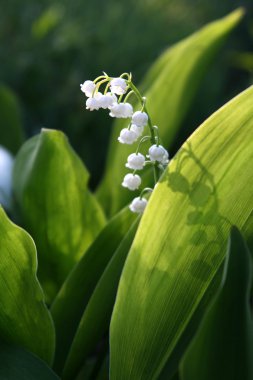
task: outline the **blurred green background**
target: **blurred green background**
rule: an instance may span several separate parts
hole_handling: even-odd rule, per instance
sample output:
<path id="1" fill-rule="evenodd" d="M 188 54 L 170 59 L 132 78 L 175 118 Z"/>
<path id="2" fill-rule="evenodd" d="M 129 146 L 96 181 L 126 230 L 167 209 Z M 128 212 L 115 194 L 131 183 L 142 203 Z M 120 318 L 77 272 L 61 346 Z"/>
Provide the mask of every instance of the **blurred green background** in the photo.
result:
<path id="1" fill-rule="evenodd" d="M 240 6 L 245 6 L 247 13 L 243 21 L 230 38 L 208 72 L 195 100 L 193 110 L 188 116 L 172 150 L 172 155 L 188 135 L 209 115 L 228 100 L 252 83 L 253 57 L 252 53 L 253 27 L 253 4 L 251 0 L 202 1 L 194 0 L 89 0 L 62 1 L 50 0 L 14 0 L 7 2 L 1 1 L 0 24 L 0 57 L 1 61 L 0 82 L 12 89 L 19 99 L 24 127 L 27 137 L 34 135 L 43 127 L 63 130 L 69 138 L 72 145 L 83 159 L 91 174 L 91 187 L 95 187 L 102 175 L 112 120 L 103 112 L 89 112 L 85 110 L 85 98 L 78 85 L 87 79 L 93 79 L 103 71 L 114 76 L 126 71 L 133 73 L 134 80 L 138 83 L 154 60 L 169 46 L 192 33 L 207 23 L 223 16 Z"/>

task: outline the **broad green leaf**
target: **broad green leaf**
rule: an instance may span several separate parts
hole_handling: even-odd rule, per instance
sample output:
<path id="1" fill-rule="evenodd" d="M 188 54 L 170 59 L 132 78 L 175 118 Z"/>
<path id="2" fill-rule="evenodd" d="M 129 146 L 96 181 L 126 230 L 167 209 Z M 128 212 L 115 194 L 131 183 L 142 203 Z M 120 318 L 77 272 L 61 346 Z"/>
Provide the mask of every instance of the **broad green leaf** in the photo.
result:
<path id="1" fill-rule="evenodd" d="M 33 354 L 18 347 L 11 346 L 0 343 L 0 376 L 1 380 L 60 380 L 58 376 L 41 360 Z"/>
<path id="2" fill-rule="evenodd" d="M 96 346 L 109 330 L 109 326 L 119 281 L 123 266 L 137 229 L 139 221 L 139 218 L 132 226 L 116 250 L 112 258 L 108 264 L 95 289 L 84 312 L 67 358 L 63 373 L 63 379 L 71 379 L 79 372 L 84 361 L 92 352 L 96 347 Z"/>
<path id="3" fill-rule="evenodd" d="M 44 302 L 44 296 L 41 288 L 36 276 L 37 266 L 36 248 L 32 239 L 26 232 L 11 222 L 6 215 L 3 209 L 0 206 L 0 298 L 1 302 L 0 315 L 0 340 L 12 344 L 18 345 L 32 352 L 51 365 L 54 353 L 55 337 L 53 322 Z"/>
<path id="4" fill-rule="evenodd" d="M 183 380 L 193 380 L 197 379 L 202 380 L 242 380 L 252 380 L 253 376 L 253 325 L 250 307 L 250 293 L 252 277 L 251 259 L 250 254 L 239 231 L 234 227 L 231 232 L 231 240 L 229 243 L 226 263 L 223 276 L 223 280 L 217 295 L 205 315 L 195 337 L 186 352 L 181 362 L 181 373 L 180 378 Z"/>
<path id="5" fill-rule="evenodd" d="M 170 368 L 167 378 L 175 371 L 179 357 L 175 357 L 177 346 L 192 320 L 199 319 L 201 314 L 195 314 L 201 304 L 210 300 L 209 288 L 217 288 L 218 273 L 224 258 L 230 225 L 235 224 L 243 231 L 249 243 L 253 243 L 253 199 L 252 195 L 253 179 L 253 88 L 252 86 L 215 113 L 189 138 L 169 165 L 152 195 L 142 219 L 122 274 L 111 324 L 110 342 L 111 354 L 111 379 L 157 379 L 167 364 L 173 362 L 174 368 Z"/>
<path id="6" fill-rule="evenodd" d="M 15 154 L 23 142 L 24 138 L 21 122 L 21 116 L 20 111 L 17 100 L 15 96 L 10 89 L 0 84 L 0 144 Z"/>
<path id="7" fill-rule="evenodd" d="M 61 371 L 65 362 L 68 351 L 77 329 L 83 313 L 94 290 L 108 263 L 135 219 L 136 215 L 132 214 L 127 207 L 114 217 L 105 227 L 72 271 L 63 285 L 53 303 L 51 310 L 55 324 L 57 345 L 55 360 L 55 369 L 59 372 Z"/>
<path id="8" fill-rule="evenodd" d="M 149 71 L 141 87 L 142 87 L 147 98 L 147 106 L 151 116 L 152 122 L 159 127 L 159 132 L 164 145 L 168 148 L 171 144 L 183 121 L 189 109 L 204 74 L 207 70 L 213 58 L 218 52 L 225 39 L 228 35 L 235 27 L 241 19 L 243 12 L 239 9 L 228 16 L 222 19 L 212 23 L 186 39 L 172 47 L 163 54 Z M 121 129 L 129 124 L 129 120 L 125 121 L 119 121 L 115 123 L 112 134 L 105 174 L 97 194 L 99 199 L 107 213 L 111 215 L 121 208 L 130 201 L 132 194 L 126 189 L 122 189 L 121 184 L 123 178 L 127 171 L 125 164 L 128 155 L 136 150 L 136 144 L 128 146 L 119 144 L 117 138 Z M 147 185 L 152 185 L 149 179 Z"/>
<path id="9" fill-rule="evenodd" d="M 42 130 L 41 134 L 30 139 L 21 149 L 17 156 L 14 168 L 14 192 L 25 226 L 35 240 L 39 257 L 39 278 L 48 295 L 53 295 L 62 283 L 71 269 L 99 233 L 105 223 L 105 219 L 101 209 L 92 194 L 88 191 L 87 184 L 89 175 L 79 158 L 71 148 L 65 136 L 62 132 L 51 130 Z"/>

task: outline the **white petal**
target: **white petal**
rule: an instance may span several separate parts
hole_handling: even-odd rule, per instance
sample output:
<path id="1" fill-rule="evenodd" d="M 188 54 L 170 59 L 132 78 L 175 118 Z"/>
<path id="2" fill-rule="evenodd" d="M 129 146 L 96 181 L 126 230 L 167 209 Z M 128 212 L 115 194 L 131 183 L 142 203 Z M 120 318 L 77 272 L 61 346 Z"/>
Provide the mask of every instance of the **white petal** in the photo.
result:
<path id="1" fill-rule="evenodd" d="M 91 97 L 96 86 L 95 83 L 89 80 L 86 81 L 82 84 L 80 84 L 81 89 L 82 93 L 83 91 L 87 97 Z"/>
<path id="2" fill-rule="evenodd" d="M 142 198 L 138 197 L 134 198 L 129 207 L 132 212 L 139 213 L 143 213 L 145 209 L 147 204 L 147 200 L 144 198 Z"/>
<path id="3" fill-rule="evenodd" d="M 132 191 L 137 190 L 141 183 L 141 179 L 139 175 L 135 174 L 127 173 L 129 174 L 126 174 L 122 183 L 122 186 L 127 188 Z"/>
<path id="4" fill-rule="evenodd" d="M 143 126 L 147 125 L 148 120 L 148 116 L 147 113 L 139 111 L 137 111 L 133 114 L 132 119 L 132 123 L 139 127 L 143 127 Z"/>

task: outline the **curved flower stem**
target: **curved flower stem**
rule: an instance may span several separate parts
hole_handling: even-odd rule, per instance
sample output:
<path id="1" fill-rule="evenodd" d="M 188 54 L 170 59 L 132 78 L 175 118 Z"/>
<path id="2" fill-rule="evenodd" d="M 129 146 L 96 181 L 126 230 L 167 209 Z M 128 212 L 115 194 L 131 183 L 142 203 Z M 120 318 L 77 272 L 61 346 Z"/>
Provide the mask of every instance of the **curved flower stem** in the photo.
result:
<path id="1" fill-rule="evenodd" d="M 148 117 L 148 125 L 150 132 L 150 140 L 153 145 L 159 145 L 159 140 L 158 135 L 156 138 L 156 135 L 155 128 L 154 128 L 149 114 L 146 105 L 146 98 L 144 98 L 144 100 L 139 91 L 133 83 L 129 79 L 128 83 L 129 87 L 133 90 L 136 95 L 142 106 L 144 111 L 147 113 Z M 158 180 L 160 175 L 159 170 L 157 163 L 155 163 L 154 168 L 154 181 L 156 184 Z"/>
<path id="2" fill-rule="evenodd" d="M 124 100 L 124 103 L 126 103 L 129 97 L 133 94 L 134 94 L 134 92 L 132 89 L 126 96 Z"/>
<path id="3" fill-rule="evenodd" d="M 110 81 L 109 80 L 106 86 L 104 92 L 104 96 L 106 94 L 108 90 L 110 85 Z"/>
<path id="4" fill-rule="evenodd" d="M 100 86 L 104 83 L 109 81 L 107 80 L 109 79 L 104 79 L 100 81 L 96 84 L 96 91 L 98 91 Z"/>
<path id="5" fill-rule="evenodd" d="M 143 195 L 147 192 L 153 192 L 153 189 L 151 188 L 147 188 L 149 187 L 145 188 L 142 190 L 140 195 L 140 199 L 142 199 Z"/>
<path id="6" fill-rule="evenodd" d="M 139 152 L 140 147 L 142 143 L 148 140 L 150 140 L 150 136 L 146 136 L 142 137 L 138 144 L 136 151 L 136 154 L 140 153 Z"/>
<path id="7" fill-rule="evenodd" d="M 95 83 L 99 81 L 101 79 L 105 79 L 106 77 L 108 81 L 108 77 L 107 77 L 104 75 L 101 76 L 97 77 L 93 82 Z"/>

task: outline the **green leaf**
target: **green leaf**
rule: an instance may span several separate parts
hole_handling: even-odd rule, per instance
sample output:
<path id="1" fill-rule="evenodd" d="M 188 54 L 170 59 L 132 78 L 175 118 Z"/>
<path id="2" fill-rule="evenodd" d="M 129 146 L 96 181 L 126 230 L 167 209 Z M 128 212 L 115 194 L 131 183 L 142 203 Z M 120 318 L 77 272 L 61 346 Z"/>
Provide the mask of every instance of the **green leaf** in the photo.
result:
<path id="1" fill-rule="evenodd" d="M 185 143 L 171 162 L 153 193 L 142 219 L 122 274 L 111 324 L 111 379 L 157 379 L 166 367 L 168 371 L 167 378 L 175 371 L 182 352 L 177 350 L 187 330 L 191 337 L 194 332 L 194 328 L 189 332 L 190 327 L 198 324 L 205 305 L 210 299 L 210 287 L 217 288 L 218 274 L 226 252 L 226 246 L 230 225 L 234 224 L 243 230 L 249 243 L 253 243 L 253 199 L 252 195 L 253 179 L 253 87 L 250 87 L 211 116 Z M 180 348 L 185 348 L 185 341 Z"/>
<path id="2" fill-rule="evenodd" d="M 20 111 L 17 100 L 15 96 L 10 89 L 0 84 L 0 144 L 15 154 L 23 142 L 24 138 L 21 122 L 21 116 Z"/>
<path id="3" fill-rule="evenodd" d="M 81 319 L 67 358 L 63 373 L 63 379 L 73 379 L 75 375 L 79 372 L 82 365 L 87 356 L 90 355 L 104 335 L 109 331 L 109 326 L 119 281 L 123 266 L 138 227 L 139 218 L 132 226 L 116 250 L 112 258 L 108 264 L 95 289 L 90 299 Z"/>
<path id="4" fill-rule="evenodd" d="M 52 315 L 55 323 L 57 346 L 55 358 L 55 368 L 59 373 L 65 363 L 67 354 L 79 324 L 81 317 L 94 290 L 108 263 L 114 254 L 122 240 L 136 218 L 137 217 L 126 208 L 114 217 L 110 221 L 101 232 L 97 238 L 86 252 L 82 258 L 72 271 L 55 299 L 51 308 Z"/>
<path id="5" fill-rule="evenodd" d="M 21 349 L 22 348 L 1 344 L 0 345 L 0 376 L 1 380 L 60 380 L 58 376 L 41 360 L 29 352 Z"/>
<path id="6" fill-rule="evenodd" d="M 41 134 L 30 139 L 21 149 L 17 156 L 14 167 L 14 192 L 26 228 L 32 235 L 37 245 L 39 258 L 39 278 L 48 295 L 52 297 L 64 280 L 69 272 L 98 234 L 106 222 L 101 209 L 93 196 L 89 191 L 87 185 L 89 175 L 79 158 L 71 148 L 65 136 L 62 132 L 51 130 L 42 130 Z"/>
<path id="7" fill-rule="evenodd" d="M 222 283 L 218 293 L 204 317 L 195 337 L 186 352 L 182 360 L 181 365 L 180 378 L 183 380 L 214 380 L 252 380 L 253 376 L 253 325 L 250 307 L 250 293 L 252 277 L 251 259 L 250 254 L 244 241 L 239 231 L 234 227 L 231 232 L 231 241 L 229 241 L 227 257 Z"/>
<path id="8" fill-rule="evenodd" d="M 41 288 L 36 276 L 37 266 L 36 249 L 33 241 L 29 235 L 23 230 L 15 225 L 10 221 L 0 206 L 0 298 L 1 302 L 0 315 L 0 339 L 6 342 L 19 345 L 32 352 L 50 364 L 52 363 L 54 353 L 55 335 L 52 319 L 44 303 L 44 296 Z"/>
<path id="9" fill-rule="evenodd" d="M 222 19 L 212 23 L 186 39 L 169 49 L 161 56 L 148 73 L 142 85 L 144 93 L 147 98 L 147 106 L 151 116 L 152 122 L 159 127 L 159 132 L 164 145 L 169 148 L 189 109 L 204 74 L 207 70 L 213 58 L 218 52 L 225 39 L 238 23 L 242 17 L 243 11 L 239 9 L 228 16 Z M 125 164 L 128 155 L 136 150 L 136 144 L 128 146 L 119 144 L 117 138 L 121 129 L 129 124 L 129 121 L 119 120 L 114 127 L 112 134 L 105 174 L 102 182 L 98 190 L 98 198 L 106 211 L 109 215 L 113 214 L 129 202 L 132 196 L 126 188 L 122 190 L 121 183 L 123 178 L 127 171 Z M 149 175 L 146 185 L 151 186 L 150 179 Z"/>

